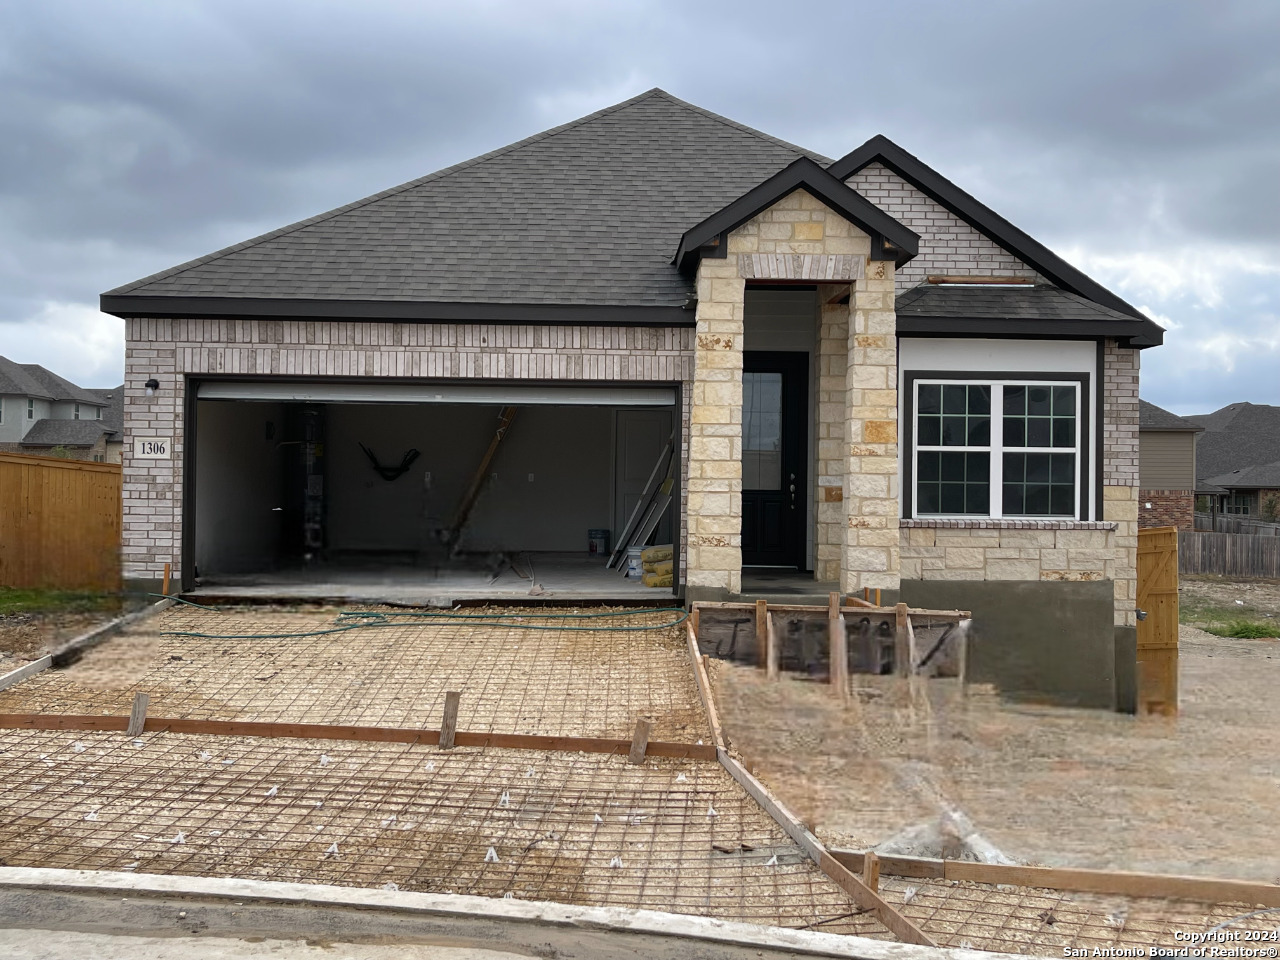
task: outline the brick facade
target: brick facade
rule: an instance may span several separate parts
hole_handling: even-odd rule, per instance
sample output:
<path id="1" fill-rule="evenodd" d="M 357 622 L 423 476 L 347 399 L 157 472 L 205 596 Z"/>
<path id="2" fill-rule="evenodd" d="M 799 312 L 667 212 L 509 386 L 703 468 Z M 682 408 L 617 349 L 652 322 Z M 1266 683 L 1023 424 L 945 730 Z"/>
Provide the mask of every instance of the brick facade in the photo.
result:
<path id="1" fill-rule="evenodd" d="M 1192 530 L 1194 526 L 1194 491 L 1188 490 L 1139 489 L 1139 528 L 1174 526 L 1184 530 Z"/>
<path id="2" fill-rule="evenodd" d="M 693 331 L 687 328 L 312 321 L 140 319 L 127 320 L 125 432 L 127 437 L 172 436 L 171 460 L 138 460 L 126 444 L 123 479 L 123 560 L 126 579 L 153 580 L 161 578 L 165 561 L 172 563 L 175 576 L 181 576 L 184 425 L 187 377 L 191 374 L 423 378 L 680 383 L 684 400 L 682 419 L 687 438 L 693 361 Z M 161 385 L 153 397 L 146 397 L 143 384 L 153 376 Z"/>
<path id="3" fill-rule="evenodd" d="M 1114 340 L 1106 340 L 1103 353 L 1103 520 L 1116 522 L 1114 588 L 1116 626 L 1136 627 L 1137 571 L 1137 536 L 1139 513 L 1138 487 L 1139 461 L 1139 351 L 1122 347 Z"/>
<path id="4" fill-rule="evenodd" d="M 976 276 L 1012 276 L 1043 280 L 1034 270 L 898 175 L 880 163 L 872 163 L 848 179 L 848 185 L 920 236 L 919 254 L 897 272 L 897 291 L 901 293 L 923 282 L 929 275 Z"/>

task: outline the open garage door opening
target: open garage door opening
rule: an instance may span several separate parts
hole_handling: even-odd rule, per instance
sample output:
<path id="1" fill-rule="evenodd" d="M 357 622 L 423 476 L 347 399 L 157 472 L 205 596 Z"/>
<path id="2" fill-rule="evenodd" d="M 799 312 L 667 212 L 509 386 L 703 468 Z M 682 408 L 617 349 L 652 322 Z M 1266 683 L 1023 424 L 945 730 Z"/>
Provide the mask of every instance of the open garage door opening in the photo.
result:
<path id="1" fill-rule="evenodd" d="M 371 384 L 345 382 L 205 381 L 195 386 L 193 487 L 188 496 L 188 549 L 195 593 L 218 596 L 437 604 L 479 599 L 670 600 L 678 585 L 679 553 L 673 548 L 670 580 L 629 577 L 619 537 L 645 545 L 678 545 L 678 392 L 675 387 Z"/>

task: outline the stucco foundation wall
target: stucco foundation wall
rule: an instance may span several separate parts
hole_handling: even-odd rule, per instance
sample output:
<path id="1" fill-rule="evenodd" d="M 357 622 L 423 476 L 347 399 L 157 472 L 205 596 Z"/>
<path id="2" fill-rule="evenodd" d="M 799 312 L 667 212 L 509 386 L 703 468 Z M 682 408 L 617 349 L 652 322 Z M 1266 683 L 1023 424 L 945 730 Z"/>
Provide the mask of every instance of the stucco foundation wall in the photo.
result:
<path id="1" fill-rule="evenodd" d="M 1174 526 L 1180 529 L 1191 530 L 1194 524 L 1194 494 L 1193 490 L 1139 489 L 1139 528 Z"/>
<path id="2" fill-rule="evenodd" d="M 968 649 L 968 677 L 972 682 L 992 684 L 1003 694 L 1012 698 L 1104 709 L 1122 706 L 1130 696 L 1131 675 L 1117 675 L 1117 644 L 1122 642 L 1120 629 L 1112 626 L 1112 588 L 1107 581 L 1055 581 L 995 580 L 982 582 L 904 579 L 901 584 L 900 600 L 914 607 L 970 610 L 973 616 Z"/>
<path id="3" fill-rule="evenodd" d="M 191 375 L 248 375 L 541 380 L 545 381 L 680 382 L 686 406 L 682 413 L 686 434 L 692 381 L 694 332 L 692 328 L 258 320 L 252 321 L 133 318 L 127 321 L 123 479 L 123 574 L 127 580 L 158 581 L 167 561 L 181 577 L 185 378 Z M 141 460 L 133 458 L 133 437 L 172 436 L 170 460 Z M 161 385 L 154 396 L 146 398 L 143 384 L 153 376 Z"/>

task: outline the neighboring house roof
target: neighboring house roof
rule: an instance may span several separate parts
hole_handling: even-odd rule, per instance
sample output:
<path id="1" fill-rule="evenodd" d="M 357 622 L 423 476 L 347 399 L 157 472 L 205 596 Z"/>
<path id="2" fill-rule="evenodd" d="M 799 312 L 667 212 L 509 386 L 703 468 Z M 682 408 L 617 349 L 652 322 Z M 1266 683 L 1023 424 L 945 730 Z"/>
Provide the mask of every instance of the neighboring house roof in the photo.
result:
<path id="1" fill-rule="evenodd" d="M 116 432 L 104 425 L 101 421 L 91 420 L 74 420 L 45 418 L 34 422 L 26 434 L 20 442 L 22 446 L 92 446 L 105 434 L 110 435 Z"/>
<path id="2" fill-rule="evenodd" d="M 924 283 L 907 291 L 896 299 L 898 332 L 938 334 L 942 333 L 994 335 L 1017 335 L 1027 333 L 1027 324 L 1034 323 L 1036 335 L 1101 336 L 1140 339 L 1147 335 L 1151 321 L 1135 318 L 1090 301 L 1079 295 L 1047 285 L 934 284 Z"/>
<path id="3" fill-rule="evenodd" d="M 683 233 L 802 156 L 825 163 L 827 159 L 684 102 L 658 89 L 485 155 L 103 294 L 103 310 L 128 316 L 154 309 L 172 313 L 174 304 L 147 302 L 147 298 L 220 298 L 227 309 L 250 308 L 268 314 L 272 305 L 233 302 L 287 298 L 323 301 L 333 315 L 359 315 L 358 303 L 376 300 L 378 317 L 472 319 L 455 304 L 484 305 L 475 316 L 497 321 L 522 311 L 492 309 L 487 305 L 544 305 L 548 321 L 575 319 L 559 305 L 610 306 L 632 311 L 637 322 L 646 322 L 657 309 L 671 322 L 693 322 L 683 305 L 693 292 L 692 281 L 670 266 Z M 196 303 L 205 313 L 219 305 Z"/>
<path id="4" fill-rule="evenodd" d="M 0 394 L 19 395 L 28 396 L 50 400 L 55 399 L 51 393 L 47 392 L 46 387 L 31 376 L 27 369 L 27 365 L 18 364 L 0 355 Z"/>
<path id="5" fill-rule="evenodd" d="M 845 180 L 872 163 L 881 163 L 1055 283 L 1064 288 L 1133 318 L 1149 321 L 1139 310 L 1069 264 L 1040 243 L 886 137 L 879 134 L 830 165 L 827 170 L 838 179 Z"/>
<path id="6" fill-rule="evenodd" d="M 123 432 L 124 390 L 124 384 L 113 388 L 90 388 L 89 392 L 97 397 L 106 404 L 100 423 L 119 434 Z M 120 439 L 119 435 L 115 439 Z"/>
<path id="7" fill-rule="evenodd" d="M 706 244 L 714 244 L 716 256 L 727 255 L 727 234 L 798 189 L 803 189 L 871 236 L 873 259 L 892 258 L 900 265 L 918 253 L 919 236 L 826 171 L 823 167 L 806 157 L 801 157 L 687 231 L 682 237 L 673 262 L 682 271 L 692 274 Z"/>
<path id="8" fill-rule="evenodd" d="M 1199 433 L 1205 431 L 1204 427 L 1176 415 L 1147 401 L 1139 399 L 1139 431 L 1174 432 L 1194 432 Z"/>
<path id="9" fill-rule="evenodd" d="M 103 311 L 125 317 L 270 317 L 477 322 L 622 323 L 692 325 L 693 279 L 686 272 L 710 242 L 790 189 L 809 189 L 873 235 L 874 251 L 902 263 L 914 253 L 918 239 L 910 229 L 842 183 L 858 166 L 878 159 L 1056 284 L 1104 308 L 1097 335 L 1126 337 L 1134 347 L 1161 343 L 1160 327 L 882 136 L 823 171 L 830 160 L 655 90 L 607 109 L 397 187 L 111 290 L 100 298 Z M 1121 317 L 1134 328 L 1122 333 Z"/>
<path id="10" fill-rule="evenodd" d="M 1185 419 L 1206 428 L 1197 441 L 1197 480 L 1218 477 L 1251 467 L 1280 461 L 1280 407 L 1243 402 L 1229 405 L 1210 414 L 1189 416 Z"/>
<path id="11" fill-rule="evenodd" d="M 1205 484 L 1226 489 L 1280 489 L 1280 461 L 1249 467 L 1230 473 L 1208 478 Z"/>
<path id="12" fill-rule="evenodd" d="M 101 398 L 37 364 L 18 364 L 0 355 L 0 394 L 16 394 L 57 401 L 73 401 L 98 405 L 102 404 Z"/>

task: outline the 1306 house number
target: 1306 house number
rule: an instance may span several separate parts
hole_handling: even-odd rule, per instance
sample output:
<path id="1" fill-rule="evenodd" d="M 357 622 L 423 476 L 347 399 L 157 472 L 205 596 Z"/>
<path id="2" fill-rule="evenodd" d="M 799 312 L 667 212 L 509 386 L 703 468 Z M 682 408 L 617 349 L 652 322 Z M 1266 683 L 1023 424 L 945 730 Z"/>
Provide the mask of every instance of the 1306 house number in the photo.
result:
<path id="1" fill-rule="evenodd" d="M 136 458 L 151 459 L 169 459 L 171 438 L 165 437 L 152 437 L 148 438 L 134 438 L 134 454 Z"/>

